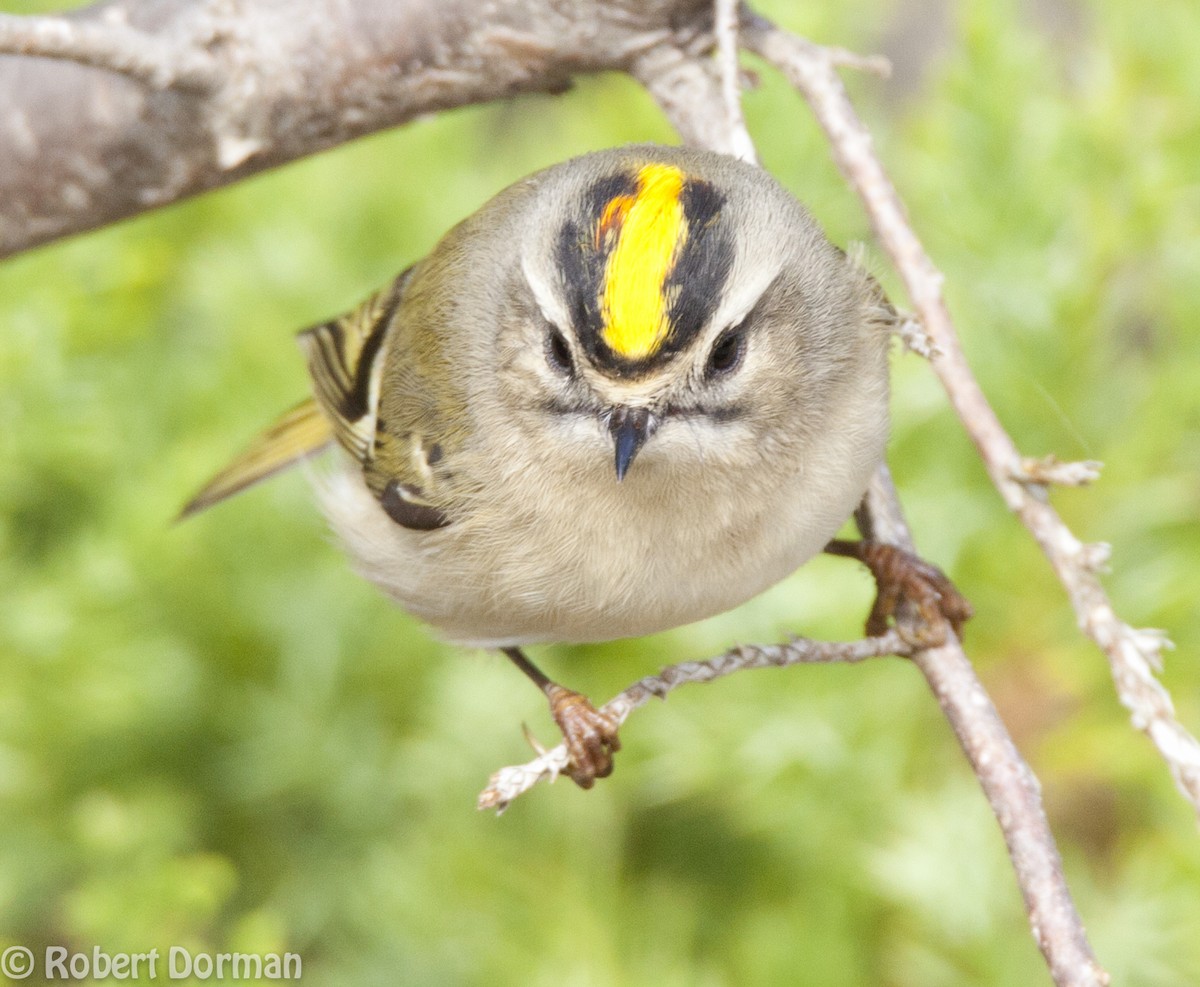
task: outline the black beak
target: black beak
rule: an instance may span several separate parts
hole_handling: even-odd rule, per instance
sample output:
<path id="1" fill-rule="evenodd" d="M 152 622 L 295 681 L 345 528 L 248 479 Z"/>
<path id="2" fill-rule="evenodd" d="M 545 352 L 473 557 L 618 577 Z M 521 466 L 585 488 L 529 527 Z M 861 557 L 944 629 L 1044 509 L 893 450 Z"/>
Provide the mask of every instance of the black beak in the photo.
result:
<path id="1" fill-rule="evenodd" d="M 615 457 L 615 469 L 618 482 L 623 479 L 639 450 L 657 426 L 657 420 L 647 409 L 619 406 L 613 410 L 608 422 L 608 427 L 614 441 Z"/>

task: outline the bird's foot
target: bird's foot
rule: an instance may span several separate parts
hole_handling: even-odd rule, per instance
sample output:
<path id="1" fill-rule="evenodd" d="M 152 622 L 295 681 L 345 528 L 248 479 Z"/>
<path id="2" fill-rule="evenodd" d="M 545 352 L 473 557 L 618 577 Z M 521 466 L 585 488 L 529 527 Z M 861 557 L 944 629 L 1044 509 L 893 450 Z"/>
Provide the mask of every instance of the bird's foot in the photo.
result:
<path id="1" fill-rule="evenodd" d="M 866 634 L 875 637 L 886 632 L 890 621 L 894 621 L 898 630 L 907 643 L 917 648 L 935 647 L 945 642 L 945 624 L 961 639 L 963 625 L 973 614 L 972 607 L 940 569 L 915 555 L 893 545 L 872 541 L 838 542 L 831 543 L 830 552 L 856 558 L 869 568 L 877 583 L 877 596 L 866 623 Z"/>
<path id="2" fill-rule="evenodd" d="M 613 754 L 620 749 L 618 734 L 618 724 L 614 717 L 595 708 L 585 696 L 551 682 L 544 690 L 549 700 L 552 715 L 564 738 L 570 761 L 565 773 L 582 788 L 590 789 L 597 778 L 607 777 L 613 771 Z"/>

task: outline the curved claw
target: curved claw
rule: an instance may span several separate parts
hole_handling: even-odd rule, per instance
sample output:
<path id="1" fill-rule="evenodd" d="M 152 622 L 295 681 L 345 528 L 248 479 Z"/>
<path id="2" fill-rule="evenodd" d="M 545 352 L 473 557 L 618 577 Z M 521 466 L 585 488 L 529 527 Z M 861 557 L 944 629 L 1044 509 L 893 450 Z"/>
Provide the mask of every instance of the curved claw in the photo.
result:
<path id="1" fill-rule="evenodd" d="M 940 569 L 911 553 L 892 545 L 871 541 L 849 542 L 832 542 L 828 551 L 857 558 L 871 570 L 877 585 L 877 596 L 865 626 L 868 636 L 877 636 L 886 632 L 889 620 L 911 615 L 910 619 L 896 619 L 897 626 L 904 638 L 917 648 L 933 647 L 944 643 L 943 621 L 949 624 L 954 634 L 961 639 L 963 625 L 973 614 L 972 607 Z"/>
<path id="2" fill-rule="evenodd" d="M 591 788 L 597 778 L 607 777 L 613 771 L 613 754 L 620 749 L 617 722 L 613 717 L 595 708 L 584 695 L 552 683 L 546 690 L 553 717 L 563 735 L 570 758 L 570 763 L 565 773 L 583 789 Z"/>

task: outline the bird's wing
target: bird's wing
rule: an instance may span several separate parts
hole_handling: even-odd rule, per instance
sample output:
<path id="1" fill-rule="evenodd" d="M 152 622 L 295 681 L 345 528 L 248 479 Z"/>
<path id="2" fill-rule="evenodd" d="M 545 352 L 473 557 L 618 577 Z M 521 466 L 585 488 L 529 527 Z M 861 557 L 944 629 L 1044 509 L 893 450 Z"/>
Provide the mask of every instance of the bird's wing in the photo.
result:
<path id="1" fill-rule="evenodd" d="M 197 513 L 315 453 L 335 440 L 364 466 L 373 459 L 376 440 L 375 432 L 384 347 L 390 322 L 398 306 L 412 268 L 407 269 L 388 286 L 345 315 L 299 334 L 306 355 L 315 395 L 287 412 L 216 476 L 182 509 L 181 518 Z"/>
<path id="2" fill-rule="evenodd" d="M 359 463 L 368 464 L 374 456 L 380 385 L 389 327 L 400 303 L 412 270 L 411 266 L 386 287 L 345 315 L 300 333 L 299 341 L 307 360 L 317 402 L 330 420 L 335 438 Z"/>
<path id="3" fill-rule="evenodd" d="M 181 511 L 180 520 L 211 506 L 278 472 L 325 447 L 335 437 L 329 420 L 315 401 L 309 398 L 292 408 L 263 433 L 241 454 L 206 484 Z"/>

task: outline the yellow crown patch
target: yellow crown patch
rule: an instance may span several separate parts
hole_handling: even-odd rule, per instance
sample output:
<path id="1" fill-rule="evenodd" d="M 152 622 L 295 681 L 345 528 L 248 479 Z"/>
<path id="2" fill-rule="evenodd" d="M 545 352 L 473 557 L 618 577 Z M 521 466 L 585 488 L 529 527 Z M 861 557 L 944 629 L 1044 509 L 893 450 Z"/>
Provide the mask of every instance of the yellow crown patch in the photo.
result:
<path id="1" fill-rule="evenodd" d="M 602 338 L 614 354 L 633 362 L 656 354 L 671 332 L 669 314 L 673 299 L 668 296 L 667 281 L 688 236 L 688 225 L 681 197 L 685 182 L 684 173 L 672 165 L 648 164 L 637 173 L 637 191 L 632 195 L 615 196 L 606 206 L 596 229 L 596 246 L 612 243 L 606 264 L 601 296 Z"/>

